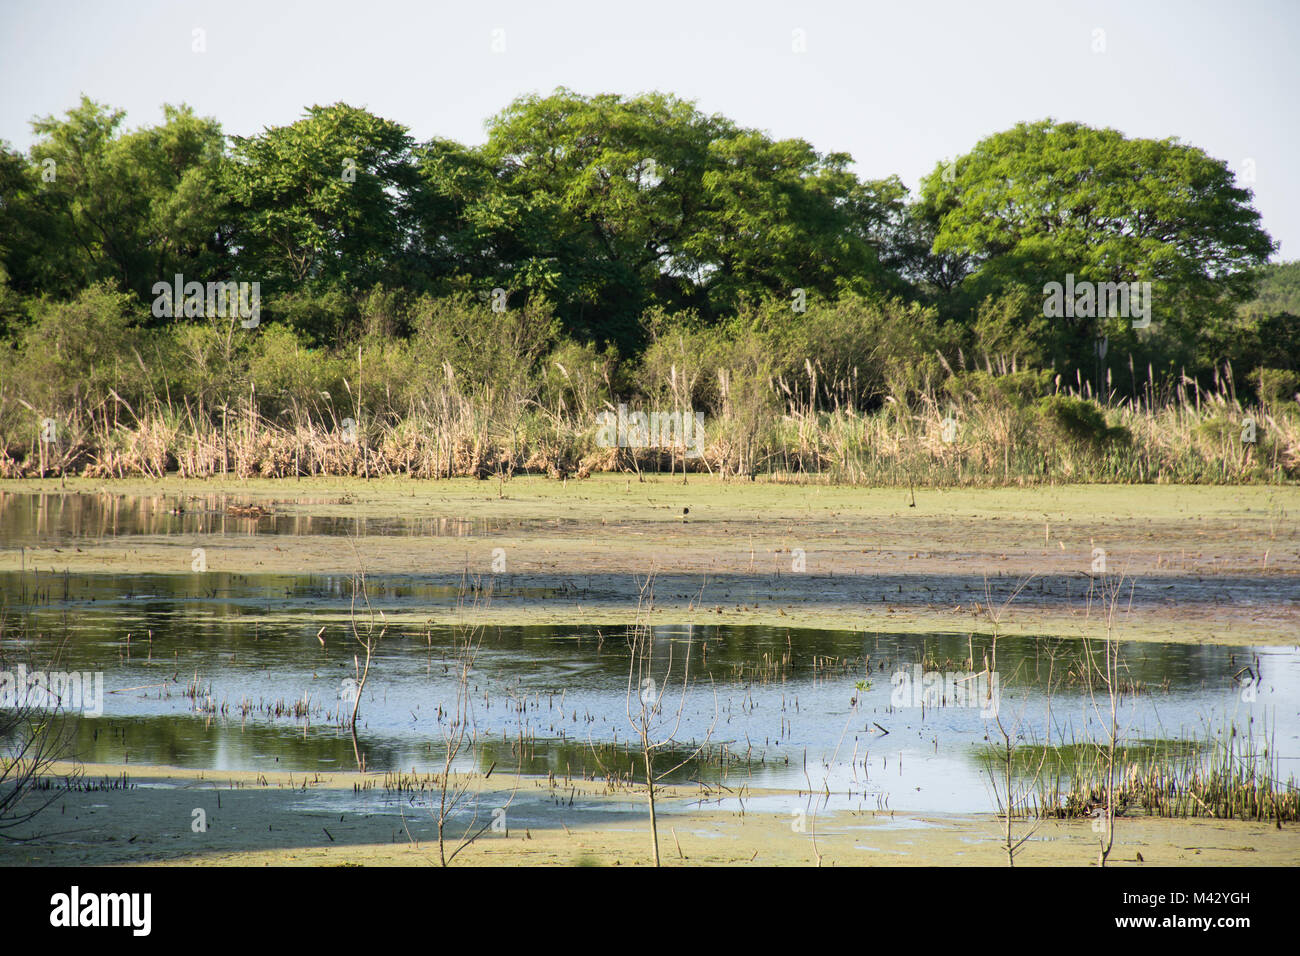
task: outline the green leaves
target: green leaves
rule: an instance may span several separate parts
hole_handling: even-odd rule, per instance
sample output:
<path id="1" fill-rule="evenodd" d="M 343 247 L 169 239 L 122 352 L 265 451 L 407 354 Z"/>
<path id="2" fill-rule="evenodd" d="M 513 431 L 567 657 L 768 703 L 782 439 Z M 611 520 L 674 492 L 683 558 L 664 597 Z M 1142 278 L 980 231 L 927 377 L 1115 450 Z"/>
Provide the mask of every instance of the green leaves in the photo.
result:
<path id="1" fill-rule="evenodd" d="M 774 141 L 761 131 L 742 129 L 722 117 L 702 115 L 692 104 L 667 95 L 583 97 L 561 89 L 551 96 L 519 99 L 491 122 L 483 156 L 497 170 L 501 193 L 517 201 L 515 227 L 502 249 L 501 278 L 534 289 L 537 260 L 549 263 L 547 288 L 574 332 L 634 345 L 635 317 L 649 306 L 700 307 L 713 317 L 733 310 L 741 301 L 772 295 L 786 297 L 796 288 L 830 295 L 842 284 L 886 285 L 869 228 L 859 224 L 870 219 L 881 201 L 849 172 L 847 154 L 820 155 L 802 140 Z M 503 199 L 493 192 L 483 202 L 494 209 Z"/>
<path id="2" fill-rule="evenodd" d="M 302 287 L 327 288 L 340 284 L 357 290 L 379 281 L 405 249 L 409 219 L 408 197 L 417 183 L 412 154 L 413 142 L 403 126 L 341 103 L 310 108 L 303 119 L 286 127 L 273 127 L 257 137 L 235 137 L 232 162 L 225 183 L 234 208 L 236 224 L 233 240 L 240 248 L 241 269 L 273 290 Z"/>
<path id="3" fill-rule="evenodd" d="M 1249 294 L 1249 270 L 1265 260 L 1274 247 L 1249 204 L 1250 193 L 1236 186 L 1227 164 L 1175 140 L 1127 139 L 1115 131 L 1047 120 L 1013 128 L 980 141 L 947 178 L 941 166 L 923 182 L 922 200 L 938 217 L 933 251 L 971 256 L 976 266 L 975 284 L 989 277 L 1037 288 L 1070 272 L 1079 279 L 1097 282 L 1142 280 L 1178 288 L 1181 295 L 1202 307 L 1223 298 L 1237 300 Z M 1174 297 L 1163 296 L 1167 314 Z"/>
<path id="4" fill-rule="evenodd" d="M 921 205 L 933 227 L 933 253 L 965 258 L 973 272 L 962 284 L 967 303 L 1020 289 L 1030 300 L 1050 282 L 1131 282 L 1151 282 L 1153 310 L 1151 331 L 1140 338 L 1129 321 L 1089 316 L 1052 316 L 1042 342 L 1058 366 L 1089 366 L 1089 345 L 1098 334 L 1123 339 L 1123 351 L 1162 365 L 1195 367 L 1205 360 L 1204 342 L 1253 290 L 1253 268 L 1265 261 L 1275 247 L 1250 204 L 1250 192 L 1237 187 L 1227 164 L 1176 140 L 1129 139 L 1114 130 L 1047 120 L 1020 125 L 982 140 L 952 167 L 939 166 L 923 181 Z"/>
<path id="5" fill-rule="evenodd" d="M 120 128 L 125 114 L 85 99 L 61 118 L 46 117 L 32 123 L 41 138 L 30 152 L 32 167 L 14 202 L 29 234 L 7 250 L 6 256 L 16 287 L 68 296 L 96 281 L 109 280 L 143 297 L 155 281 L 178 272 L 204 273 L 215 266 L 221 254 L 222 199 L 219 173 L 224 162 L 224 137 L 214 120 L 197 117 L 188 106 L 164 106 L 164 124 L 123 133 Z"/>
<path id="6" fill-rule="evenodd" d="M 1044 120 L 990 135 L 954 163 L 937 165 L 914 202 L 898 177 L 861 181 L 845 153 L 820 153 L 800 138 L 778 140 L 668 94 L 583 96 L 561 88 L 550 95 L 521 97 L 488 122 L 486 143 L 476 148 L 437 138 L 417 144 L 404 126 L 344 103 L 311 107 L 295 122 L 228 142 L 217 123 L 181 106 L 164 106 L 161 124 L 125 131 L 123 113 L 86 99 L 61 117 L 35 121 L 39 140 L 28 156 L 0 149 L 0 267 L 15 295 L 71 297 L 92 284 L 105 281 L 148 302 L 153 284 L 179 273 L 196 280 L 260 282 L 270 321 L 287 320 L 314 344 L 334 344 L 357 337 L 364 296 L 379 288 L 407 296 L 506 293 L 509 306 L 548 302 L 568 334 L 631 354 L 645 347 L 654 310 L 694 314 L 704 327 L 743 313 L 750 322 L 770 302 L 785 322 L 792 302 L 850 300 L 854 311 L 896 301 L 930 309 L 926 335 L 970 349 L 983 363 L 1035 364 L 1102 377 L 1104 357 L 1093 354 L 1100 335 L 1133 367 L 1205 368 L 1243 350 L 1267 367 L 1286 366 L 1264 343 L 1291 340 L 1288 317 L 1239 316 L 1235 306 L 1249 298 L 1273 244 L 1226 164 L 1176 140 L 1129 139 L 1114 130 Z M 1079 283 L 1150 282 L 1153 316 L 1140 332 L 1126 317 L 1043 313 L 1044 286 L 1069 276 Z M 3 299 L 0 324 L 19 325 L 12 301 Z M 886 323 L 884 335 L 900 350 L 913 348 Z M 931 371 L 918 365 L 908 376 L 923 381 Z"/>

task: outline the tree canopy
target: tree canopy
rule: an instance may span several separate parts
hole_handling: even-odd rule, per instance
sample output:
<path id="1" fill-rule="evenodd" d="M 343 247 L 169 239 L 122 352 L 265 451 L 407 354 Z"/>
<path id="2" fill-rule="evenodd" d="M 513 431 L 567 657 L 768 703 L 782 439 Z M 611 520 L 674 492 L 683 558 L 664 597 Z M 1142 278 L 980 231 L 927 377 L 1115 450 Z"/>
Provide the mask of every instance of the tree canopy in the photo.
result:
<path id="1" fill-rule="evenodd" d="M 982 140 L 951 167 L 939 166 L 922 182 L 921 199 L 934 224 L 933 253 L 965 256 L 970 273 L 963 282 L 968 294 L 976 298 L 1018 287 L 1036 291 L 1069 275 L 1091 283 L 1151 282 L 1156 326 L 1166 351 L 1190 349 L 1253 294 L 1257 280 L 1255 269 L 1274 251 L 1274 243 L 1262 229 L 1249 191 L 1236 185 L 1228 164 L 1177 140 L 1128 139 L 1116 131 L 1048 120 L 1020 125 Z M 1103 332 L 1099 318 L 1065 316 L 1056 318 L 1052 332 L 1059 354 L 1062 343 Z"/>
<path id="2" fill-rule="evenodd" d="M 500 288 L 510 309 L 544 300 L 574 338 L 635 353 L 647 342 L 647 314 L 691 311 L 707 324 L 723 321 L 745 303 L 846 297 L 927 304 L 986 343 L 1014 342 L 1061 370 L 1088 363 L 1094 338 L 1105 333 L 1137 354 L 1196 369 L 1230 358 L 1246 329 L 1265 320 L 1242 312 L 1275 245 L 1226 163 L 1176 139 L 1152 140 L 1049 118 L 993 134 L 951 163 L 937 165 L 913 198 L 898 178 L 859 179 L 850 156 L 741 126 L 670 94 L 584 96 L 561 88 L 550 95 L 521 97 L 488 121 L 486 143 L 474 148 L 440 138 L 417 143 L 406 126 L 345 103 L 310 107 L 299 120 L 245 137 L 226 137 L 215 120 L 198 116 L 187 106 L 165 106 L 159 124 L 127 131 L 123 113 L 85 98 L 62 116 L 35 119 L 36 144 L 25 154 L 0 148 L 0 331 L 21 325 L 21 299 L 67 299 L 101 282 L 144 303 L 153 284 L 179 273 L 201 281 L 259 281 L 270 321 L 286 320 L 322 344 L 339 345 L 359 334 L 357 303 L 378 289 L 404 295 L 471 294 L 484 301 Z M 1044 316 L 1042 289 L 1068 275 L 1090 282 L 1151 282 L 1155 322 L 1149 332 L 1093 317 Z"/>

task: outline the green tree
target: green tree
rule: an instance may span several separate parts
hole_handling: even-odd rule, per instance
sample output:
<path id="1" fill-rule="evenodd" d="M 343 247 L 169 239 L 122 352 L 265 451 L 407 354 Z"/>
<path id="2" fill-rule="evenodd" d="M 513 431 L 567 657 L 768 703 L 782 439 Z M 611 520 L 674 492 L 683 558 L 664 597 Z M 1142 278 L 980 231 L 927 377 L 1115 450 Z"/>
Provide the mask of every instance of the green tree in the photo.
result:
<path id="1" fill-rule="evenodd" d="M 740 128 L 723 117 L 702 114 L 691 103 L 659 92 L 628 99 L 617 95 L 585 97 L 562 89 L 550 96 L 520 98 L 491 121 L 483 154 L 496 172 L 499 188 L 487 191 L 469 215 L 495 243 L 498 284 L 520 294 L 542 294 L 555 303 L 568 328 L 582 337 L 612 340 L 625 349 L 641 341 L 640 314 L 650 307 L 695 308 L 709 317 L 732 311 L 742 299 L 774 294 L 788 299 L 796 288 L 829 295 L 842 285 L 867 286 L 886 279 L 869 232 L 879 198 L 849 173 L 847 154 L 820 155 L 801 140 L 774 141 L 761 132 Z"/>
<path id="2" fill-rule="evenodd" d="M 974 273 L 965 281 L 971 303 L 1018 286 L 1040 294 L 1046 282 L 1063 282 L 1067 273 L 1091 282 L 1151 282 L 1155 346 L 1168 362 L 1192 366 L 1208 357 L 1198 346 L 1213 337 L 1215 327 L 1231 318 L 1235 305 L 1251 297 L 1256 279 L 1255 270 L 1275 248 L 1251 205 L 1251 192 L 1236 186 L 1227 164 L 1177 140 L 1128 139 L 1116 131 L 1047 120 L 1023 124 L 984 139 L 947 171 L 941 166 L 923 181 L 921 197 L 938 221 L 932 252 L 968 256 Z M 1136 339 L 1130 323 L 1058 317 L 1051 322 L 1052 350 L 1057 361 L 1086 361 L 1094 337 L 1103 332 L 1132 348 Z"/>
<path id="3" fill-rule="evenodd" d="M 703 178 L 704 205 L 697 224 L 682 244 L 702 270 L 702 283 L 715 307 L 729 309 L 742 298 L 756 299 L 768 295 L 789 298 L 795 288 L 825 296 L 847 289 L 863 292 L 901 289 L 878 262 L 889 206 L 897 200 L 897 183 L 862 184 L 849 169 L 852 159 L 847 153 L 819 154 L 804 140 L 772 141 L 759 131 L 730 130 L 710 145 L 710 168 Z"/>
<path id="4" fill-rule="evenodd" d="M 1215 343 L 1215 356 L 1220 363 L 1231 362 L 1238 385 L 1258 393 L 1260 382 L 1257 370 L 1300 371 L 1300 262 L 1272 263 L 1260 270 L 1260 284 L 1256 297 L 1239 308 L 1235 321 L 1220 333 Z M 1251 374 L 1243 380 L 1244 373 Z"/>
<path id="5" fill-rule="evenodd" d="M 124 133 L 120 129 L 126 114 L 84 98 L 61 118 L 48 116 L 32 122 L 39 138 L 31 150 L 29 169 L 16 172 L 12 154 L 6 154 L 1 175 L 14 198 L 9 216 L 22 222 L 19 232 L 0 249 L 15 288 L 25 292 L 69 296 L 103 279 L 146 300 L 154 283 L 180 272 L 200 279 L 222 269 L 225 259 L 220 171 L 224 161 L 224 137 L 216 121 L 199 117 L 187 106 L 163 106 L 164 123 Z"/>
<path id="6" fill-rule="evenodd" d="M 408 198 L 414 239 L 401 264 L 403 283 L 410 291 L 443 294 L 492 288 L 503 275 L 501 264 L 512 256 L 512 236 L 518 212 L 517 204 L 506 199 L 491 164 L 481 152 L 449 140 L 436 138 L 418 145 L 413 152 L 418 182 Z"/>
<path id="7" fill-rule="evenodd" d="M 226 185 L 233 205 L 233 243 L 237 248 L 236 279 L 261 282 L 263 296 L 290 291 L 365 290 L 393 275 L 393 267 L 409 244 L 410 219 L 407 198 L 417 183 L 412 141 L 405 127 L 343 103 L 308 108 L 305 118 L 287 126 L 273 127 L 254 137 L 235 137 Z M 334 329 L 308 328 L 313 335 L 328 336 Z"/>

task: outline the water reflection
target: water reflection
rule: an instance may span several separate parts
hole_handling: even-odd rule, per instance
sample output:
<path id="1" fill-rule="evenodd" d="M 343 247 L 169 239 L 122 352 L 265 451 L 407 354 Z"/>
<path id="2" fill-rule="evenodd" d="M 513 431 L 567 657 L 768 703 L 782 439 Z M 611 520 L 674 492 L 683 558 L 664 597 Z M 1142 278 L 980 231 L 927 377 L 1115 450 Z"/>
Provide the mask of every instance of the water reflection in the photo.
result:
<path id="1" fill-rule="evenodd" d="M 557 520 L 511 520 L 444 515 L 432 516 L 311 514 L 306 509 L 323 506 L 333 508 L 350 506 L 352 500 L 346 495 L 316 499 L 296 497 L 290 506 L 259 500 L 256 506 L 270 512 L 262 516 L 245 512 L 251 498 L 231 493 L 145 495 L 9 492 L 0 490 L 0 539 L 9 547 L 28 547 L 80 540 L 100 540 L 131 536 L 225 535 L 416 536 L 463 537 L 557 525 Z"/>
<path id="2" fill-rule="evenodd" d="M 655 666 L 672 725 L 680 705 L 680 727 L 660 766 L 671 766 L 707 742 L 704 758 L 686 763 L 671 781 L 699 780 L 712 785 L 836 790 L 852 796 L 853 806 L 928 811 L 987 810 L 988 790 L 981 756 L 994 727 L 989 715 L 943 688 L 936 697 L 900 700 L 896 674 L 903 669 L 958 675 L 991 652 L 988 638 L 737 626 L 677 627 L 657 629 Z M 76 746 L 82 760 L 223 769 L 319 771 L 356 768 L 346 719 L 358 648 L 337 625 L 319 639 L 320 621 L 297 604 L 215 606 L 153 596 L 133 609 L 119 601 L 75 610 L 45 607 L 20 629 L 11 621 L 1 645 L 7 659 L 60 653 L 61 668 L 105 672 L 104 717 L 79 721 Z M 629 649 L 625 629 L 564 626 L 492 627 L 481 630 L 482 645 L 469 687 L 478 748 L 460 767 L 576 778 L 640 779 L 643 773 L 629 751 Z M 1127 690 L 1120 709 L 1124 735 L 1131 740 L 1204 737 L 1212 727 L 1267 723 L 1285 771 L 1294 770 L 1300 731 L 1294 703 L 1300 682 L 1300 654 L 1291 649 L 1125 643 L 1121 648 Z M 456 629 L 434 624 L 392 629 L 380 646 L 362 702 L 359 740 L 370 769 L 428 773 L 441 769 L 442 742 L 455 696 Z M 1050 638 L 1001 638 L 998 645 L 999 713 L 1025 744 L 1097 740 L 1104 727 L 1080 667 L 1080 642 Z M 1246 662 L 1262 676 L 1253 701 L 1245 701 L 1237 674 Z"/>
<path id="3" fill-rule="evenodd" d="M 104 675 L 103 717 L 77 722 L 77 755 L 83 760 L 230 770 L 326 771 L 355 768 L 347 693 L 361 653 L 347 624 L 353 579 L 333 574 L 239 574 L 213 568 L 202 574 L 92 574 L 1 572 L 0 671 L 20 661 Z M 959 692 L 994 651 L 988 638 L 964 634 L 905 635 L 873 631 L 710 625 L 654 628 L 652 674 L 678 729 L 659 766 L 684 765 L 668 781 L 702 780 L 725 806 L 743 786 L 837 791 L 849 806 L 937 811 L 988 810 L 990 798 L 982 755 L 995 729 L 991 709 Z M 461 766 L 578 778 L 642 779 L 630 752 L 631 658 L 625 627 L 548 626 L 486 627 L 469 687 L 476 748 Z M 1268 728 L 1283 775 L 1300 772 L 1300 650 L 1125 642 L 1121 718 L 1127 740 L 1195 739 L 1234 723 L 1250 734 Z M 377 575 L 367 578 L 371 603 L 394 622 L 378 650 L 361 705 L 358 741 L 371 770 L 440 771 L 442 744 L 456 693 L 454 613 L 461 587 L 451 576 Z M 11 548 L 140 534 L 478 535 L 503 530 L 507 523 L 446 517 L 368 517 L 275 512 L 262 518 L 231 515 L 235 496 L 121 496 L 0 492 L 0 539 Z M 1079 642 L 1046 636 L 997 642 L 998 715 L 1027 747 L 1095 740 L 1103 733 Z M 494 600 L 540 601 L 559 596 L 611 598 L 624 582 L 580 580 L 538 587 L 526 576 L 500 575 Z M 1242 576 L 1215 586 L 1261 596 L 1288 583 Z M 760 577 L 714 577 L 717 588 L 757 597 L 766 586 Z M 927 691 L 902 693 L 898 673 L 942 676 Z M 695 581 L 663 575 L 664 591 L 695 592 Z M 950 576 L 950 581 L 982 597 L 988 582 Z M 881 590 L 912 589 L 908 576 L 893 575 Z M 345 499 L 322 499 L 316 505 L 344 509 Z M 178 558 L 188 565 L 188 544 L 178 543 Z M 686 760 L 701 745 L 702 759 Z"/>

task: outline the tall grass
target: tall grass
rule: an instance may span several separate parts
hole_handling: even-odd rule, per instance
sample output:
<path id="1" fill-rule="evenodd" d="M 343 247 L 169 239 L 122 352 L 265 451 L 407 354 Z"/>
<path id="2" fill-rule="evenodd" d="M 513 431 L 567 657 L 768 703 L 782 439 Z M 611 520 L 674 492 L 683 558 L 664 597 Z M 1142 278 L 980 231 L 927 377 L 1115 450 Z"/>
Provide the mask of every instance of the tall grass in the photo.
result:
<path id="1" fill-rule="evenodd" d="M 0 356 L 0 477 L 75 474 L 104 477 L 177 473 L 183 476 L 409 475 L 422 478 L 507 476 L 521 472 L 582 477 L 598 471 L 695 471 L 730 477 L 883 485 L 1020 485 L 1059 482 L 1282 482 L 1300 477 L 1300 405 L 1283 395 L 1252 404 L 1240 397 L 1229 367 L 1217 371 L 1206 389 L 1187 376 L 1158 388 L 1150 383 L 1127 398 L 1114 390 L 1098 395 L 1086 379 L 1026 368 L 1017 354 L 968 355 L 957 335 L 920 307 L 837 301 L 798 320 L 759 311 L 718 327 L 706 327 L 689 315 L 646 317 L 650 344 L 635 361 L 563 338 L 549 311 L 539 305 L 498 315 L 474 299 L 416 300 L 398 322 L 386 313 L 370 315 L 357 341 L 339 349 L 312 348 L 288 326 L 245 330 L 229 319 L 144 331 L 127 322 L 125 299 L 102 290 L 49 310 Z M 686 456 L 683 449 L 600 447 L 597 416 L 623 403 L 643 411 L 704 413 L 702 454 Z M 1247 418 L 1255 422 L 1255 442 L 1242 441 Z M 56 422 L 53 441 L 42 426 Z"/>
<path id="2" fill-rule="evenodd" d="M 1178 483 L 1284 482 L 1300 478 L 1300 419 L 1272 415 L 1213 394 L 1200 408 L 1175 404 L 1149 409 L 1124 403 L 1104 413 L 1132 436 L 1123 443 L 1062 440 L 1036 414 L 965 403 L 951 405 L 960 433 L 953 443 L 943 441 L 944 421 L 937 399 L 913 408 L 891 403 L 871 413 L 849 410 L 776 413 L 759 423 L 732 410 L 707 416 L 700 457 L 683 457 L 681 449 L 600 448 L 595 421 L 523 406 L 495 418 L 486 399 L 479 403 L 459 390 L 451 376 L 437 406 L 394 419 L 361 420 L 348 432 L 341 417 L 276 419 L 262 415 L 254 399 L 223 408 L 213 417 L 196 417 L 190 409 L 166 402 L 144 407 L 127 422 L 93 414 L 59 419 L 58 440 L 42 442 L 38 418 L 0 431 L 0 477 L 76 474 L 98 477 L 159 476 L 172 471 L 186 477 L 280 477 L 322 475 L 407 475 L 419 478 L 479 477 L 528 473 L 580 478 L 596 472 L 692 471 L 751 478 L 899 486 L 1026 485 L 1057 482 Z M 1254 446 L 1236 440 L 1243 418 L 1254 416 L 1261 436 Z"/>
<path id="3" fill-rule="evenodd" d="M 1116 754 L 1117 770 L 1115 788 L 1116 812 L 1143 812 L 1151 816 L 1182 818 L 1196 817 L 1289 823 L 1300 820 L 1300 787 L 1293 776 L 1284 779 L 1271 742 L 1243 734 L 1233 725 L 1206 739 L 1141 743 L 1121 747 Z M 1089 817 L 1106 804 L 1106 760 L 1096 746 L 1068 745 L 1049 749 L 1045 761 L 1034 754 L 1044 748 L 1026 748 L 1025 762 L 1037 759 L 1048 768 L 1041 774 L 1037 806 L 1044 815 L 1067 818 Z"/>

